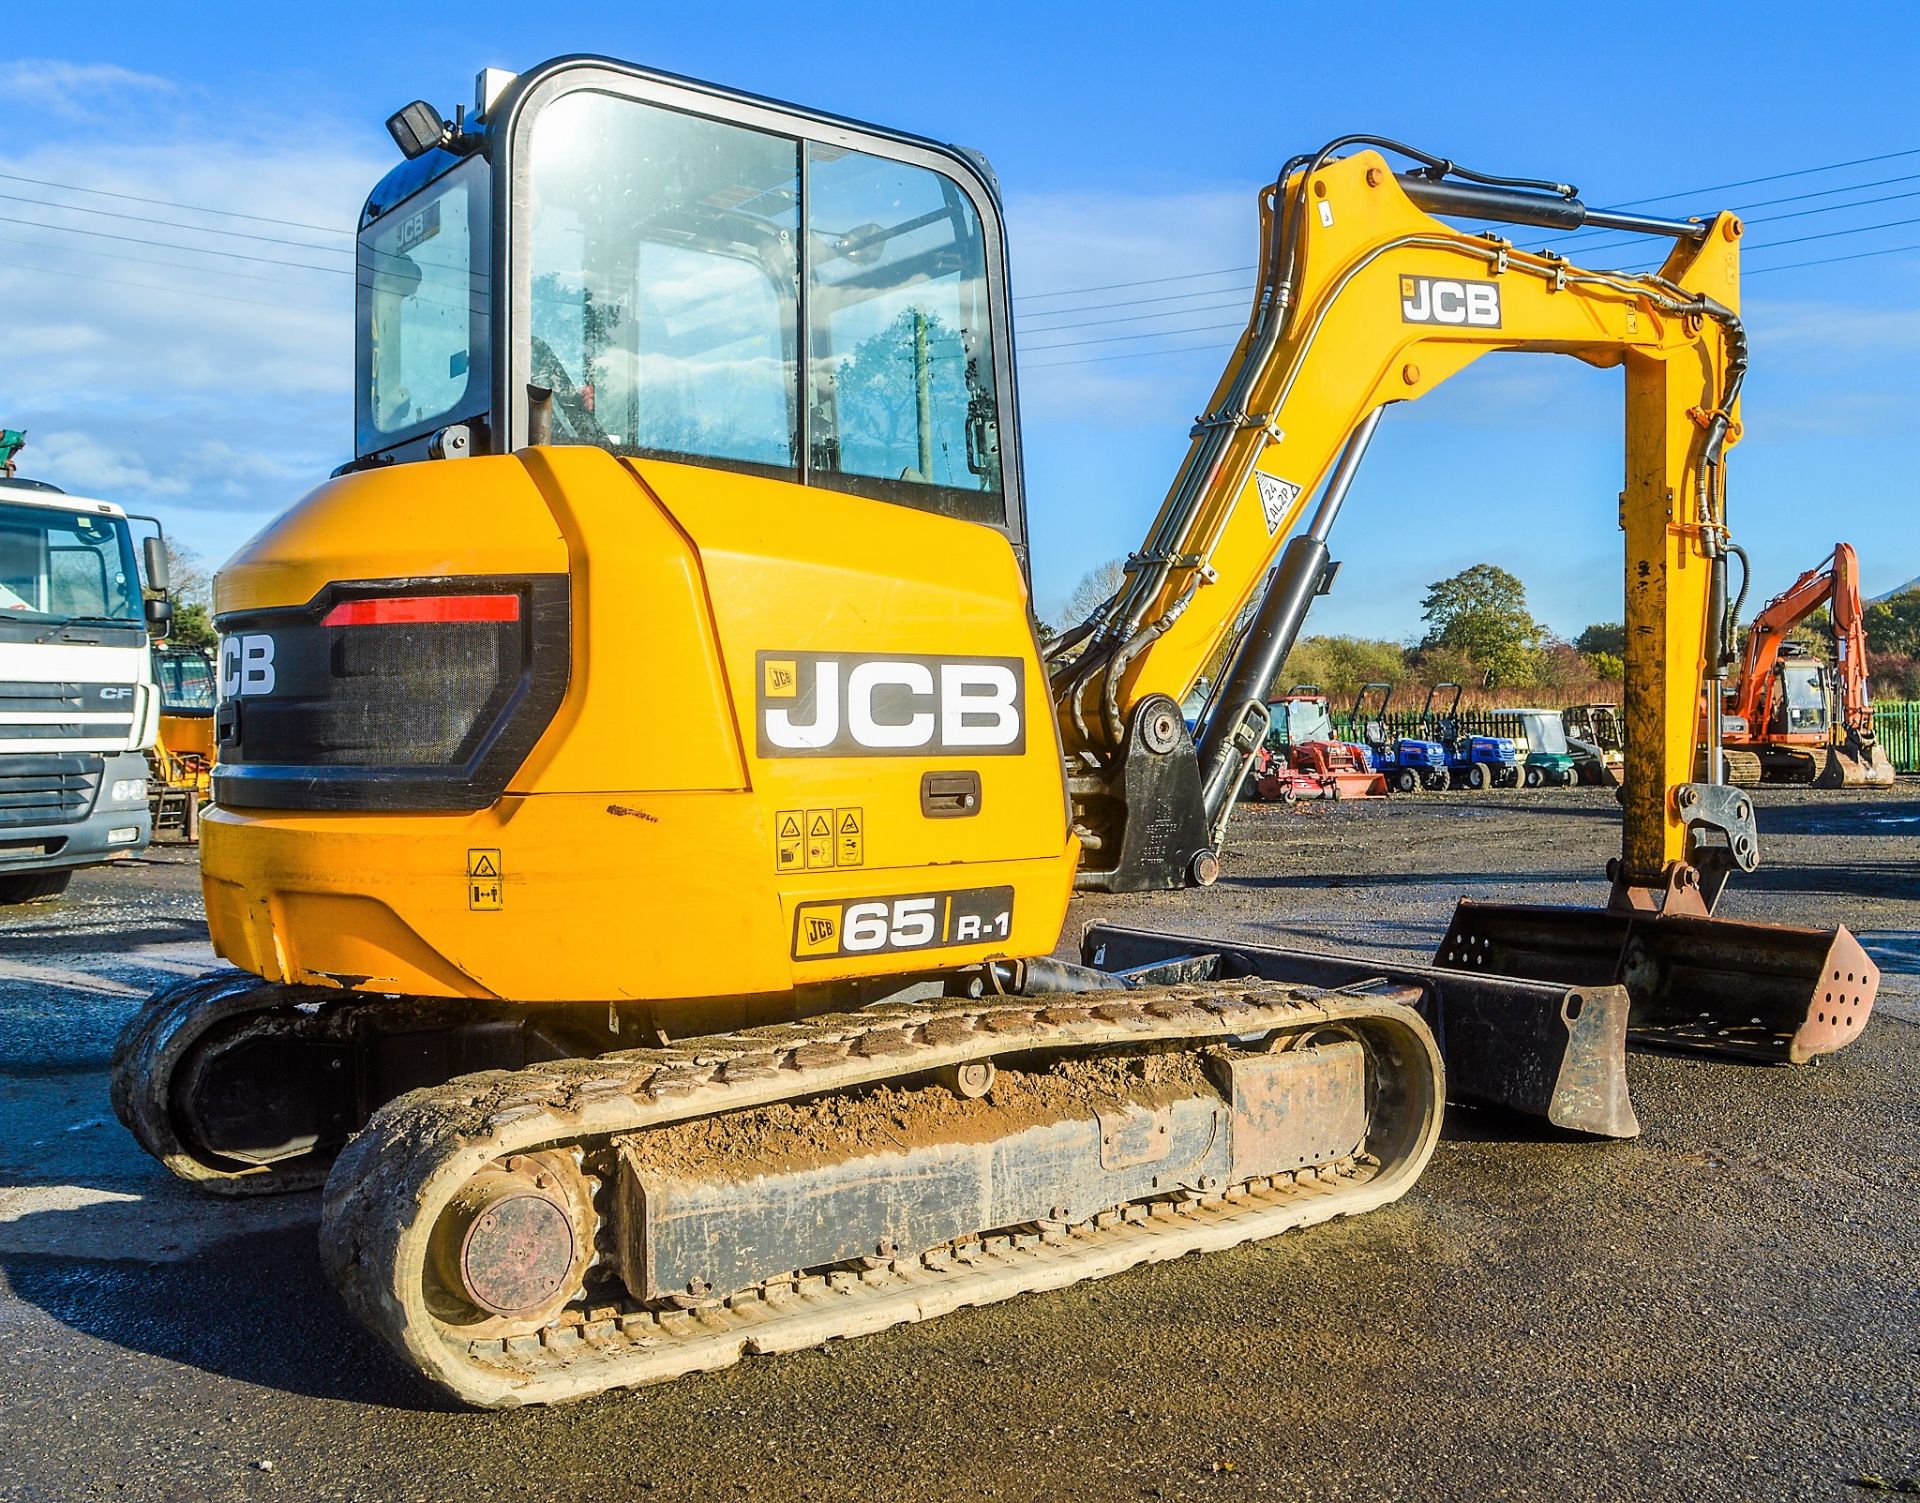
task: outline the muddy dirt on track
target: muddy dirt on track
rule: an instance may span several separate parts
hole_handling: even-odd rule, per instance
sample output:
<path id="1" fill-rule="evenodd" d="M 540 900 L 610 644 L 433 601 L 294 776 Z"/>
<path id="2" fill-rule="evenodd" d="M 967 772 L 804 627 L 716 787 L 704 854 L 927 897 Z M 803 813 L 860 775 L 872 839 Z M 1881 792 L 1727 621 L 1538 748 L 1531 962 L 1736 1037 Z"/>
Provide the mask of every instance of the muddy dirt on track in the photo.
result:
<path id="1" fill-rule="evenodd" d="M 1767 864 L 1728 896 L 1724 912 L 1854 928 L 1886 972 L 1880 1009 L 1860 1043 L 1816 1068 L 1796 1071 L 1634 1055 L 1629 1073 L 1645 1132 L 1637 1142 L 1593 1144 L 1457 1111 L 1430 1171 L 1407 1200 L 1354 1221 L 643 1392 L 556 1409 L 484 1415 L 452 1411 L 405 1375 L 350 1323 L 317 1269 L 314 1196 L 223 1206 L 170 1183 L 112 1121 L 103 1070 L 113 1035 L 149 987 L 209 964 L 189 854 L 81 876 L 61 904 L 0 913 L 0 1498 L 267 1499 L 1233 1499 L 1864 1499 L 1920 1474 L 1920 785 L 1878 796 L 1765 791 L 1758 797 Z M 1250 940 L 1426 958 L 1458 896 L 1598 903 L 1619 820 L 1608 794 L 1576 789 L 1248 810 L 1235 829 L 1223 883 L 1206 893 L 1080 900 L 1075 922 L 1102 919 Z"/>

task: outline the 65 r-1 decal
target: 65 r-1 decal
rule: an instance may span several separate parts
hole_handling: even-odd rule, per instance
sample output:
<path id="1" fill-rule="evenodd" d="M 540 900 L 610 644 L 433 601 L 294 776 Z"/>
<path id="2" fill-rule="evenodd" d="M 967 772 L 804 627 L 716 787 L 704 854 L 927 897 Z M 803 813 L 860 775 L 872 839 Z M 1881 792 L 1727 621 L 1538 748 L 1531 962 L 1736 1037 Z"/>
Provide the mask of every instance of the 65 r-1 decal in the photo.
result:
<path id="1" fill-rule="evenodd" d="M 1006 941 L 1010 937 L 1014 896 L 1011 886 L 995 887 L 884 898 L 811 901 L 800 904 L 795 913 L 792 956 L 797 960 L 825 959 Z"/>

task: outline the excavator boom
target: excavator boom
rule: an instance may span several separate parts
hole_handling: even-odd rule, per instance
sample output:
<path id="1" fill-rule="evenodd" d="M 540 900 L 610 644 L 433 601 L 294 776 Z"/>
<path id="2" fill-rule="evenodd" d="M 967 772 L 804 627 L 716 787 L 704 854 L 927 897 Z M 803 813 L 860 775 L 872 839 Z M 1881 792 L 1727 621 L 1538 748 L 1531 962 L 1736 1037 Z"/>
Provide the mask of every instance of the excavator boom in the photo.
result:
<path id="1" fill-rule="evenodd" d="M 1635 223 L 1674 242 L 1664 266 L 1651 276 L 1582 269 L 1549 252 L 1527 252 L 1494 234 L 1459 231 L 1432 217 L 1435 212 L 1532 223 L 1580 223 L 1587 212 L 1563 186 L 1493 179 L 1437 181 L 1431 158 L 1411 172 L 1394 172 L 1384 154 L 1396 144 L 1359 136 L 1299 159 L 1259 197 L 1261 276 L 1248 326 L 1193 435 L 1186 459 L 1121 590 L 1055 650 L 1078 653 L 1053 676 L 1068 759 L 1110 767 L 1141 704 L 1183 697 L 1249 605 L 1258 605 L 1211 697 L 1196 749 L 1206 828 L 1220 835 L 1247 756 L 1264 736 L 1262 705 L 1313 598 L 1331 586 L 1330 535 L 1374 430 L 1392 404 L 1416 400 L 1489 353 L 1556 353 L 1625 372 L 1627 463 L 1620 513 L 1625 542 L 1629 772 L 1621 873 L 1629 886 L 1663 888 L 1669 866 L 1697 859 L 1696 840 L 1674 792 L 1693 778 L 1698 690 L 1715 649 L 1725 573 L 1724 455 L 1738 437 L 1738 395 L 1748 356 L 1738 309 L 1738 218 Z M 1107 851 L 1126 851 L 1123 799 L 1083 797 L 1080 830 Z M 1123 860 L 1094 862 L 1082 885 L 1141 886 Z"/>

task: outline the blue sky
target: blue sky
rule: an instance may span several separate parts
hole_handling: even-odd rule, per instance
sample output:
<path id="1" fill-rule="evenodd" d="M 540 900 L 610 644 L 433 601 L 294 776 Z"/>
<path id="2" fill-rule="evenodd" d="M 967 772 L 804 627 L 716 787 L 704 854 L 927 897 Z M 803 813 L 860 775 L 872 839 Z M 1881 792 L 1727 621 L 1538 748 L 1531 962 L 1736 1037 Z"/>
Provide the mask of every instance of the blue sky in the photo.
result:
<path id="1" fill-rule="evenodd" d="M 416 95 L 452 109 L 482 65 L 518 69 L 558 52 L 599 51 L 971 145 L 991 157 L 1005 189 L 1013 253 L 1037 601 L 1051 615 L 1085 570 L 1134 546 L 1158 505 L 1224 357 L 1231 338 L 1245 277 L 1225 274 L 1113 293 L 1046 294 L 1247 265 L 1253 253 L 1255 191 L 1289 154 L 1354 129 L 1398 136 L 1479 168 L 1577 182 L 1588 202 L 1606 205 L 1884 155 L 1887 160 L 1662 200 L 1654 209 L 1679 215 L 1793 197 L 1748 209 L 1746 311 L 1754 345 L 1743 442 L 1730 465 L 1735 530 L 1754 555 L 1761 595 L 1781 589 L 1841 537 L 1857 543 L 1872 592 L 1920 575 L 1913 437 L 1920 421 L 1920 249 L 1920 224 L 1920 169 L 1920 121 L 1911 107 L 1920 7 L 1749 4 L 1718 25 L 1709 11 L 1623 3 L 1588 12 L 1378 4 L 1357 20 L 1327 6 L 937 5 L 535 7 L 470 1 L 454 8 L 374 4 L 14 7 L 0 78 L 0 279 L 8 353 L 0 366 L 0 423 L 30 429 L 27 472 L 163 513 L 175 532 L 215 562 L 350 452 L 351 278 L 335 269 L 364 192 L 395 157 L 381 121 Z M 1384 423 L 1334 540 L 1347 568 L 1310 628 L 1403 638 L 1416 632 L 1425 584 L 1484 559 L 1522 576 L 1536 612 L 1564 634 L 1619 615 L 1620 376 L 1560 359 L 1498 356 Z M 304 231 L 45 187 L 76 185 L 314 225 Z M 1188 292 L 1183 302 L 1089 307 Z"/>

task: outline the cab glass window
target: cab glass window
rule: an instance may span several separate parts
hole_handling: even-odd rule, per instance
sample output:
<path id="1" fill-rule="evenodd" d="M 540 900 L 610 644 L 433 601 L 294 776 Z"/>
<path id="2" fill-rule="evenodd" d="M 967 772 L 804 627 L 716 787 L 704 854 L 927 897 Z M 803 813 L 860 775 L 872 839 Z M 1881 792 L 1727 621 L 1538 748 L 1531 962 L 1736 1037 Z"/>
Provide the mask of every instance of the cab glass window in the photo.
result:
<path id="1" fill-rule="evenodd" d="M 1818 732 L 1826 729 L 1826 697 L 1822 671 L 1818 665 L 1782 666 L 1780 673 L 1783 689 L 1784 729 L 1789 732 Z"/>
<path id="2" fill-rule="evenodd" d="M 992 524 L 1004 522 L 985 255 L 979 217 L 952 180 L 929 169 L 814 143 L 809 148 L 808 206 L 810 459 L 820 480 Z"/>
<path id="3" fill-rule="evenodd" d="M 366 452 L 463 411 L 472 412 L 487 400 L 483 332 L 488 311 L 484 271 L 479 264 L 485 206 L 479 162 L 464 164 L 369 225 L 359 240 L 358 277 L 363 352 L 361 451 Z"/>
<path id="4" fill-rule="evenodd" d="M 720 461 L 787 472 L 798 467 L 797 355 L 799 148 L 794 140 L 591 92 L 565 95 L 540 112 L 532 136 L 531 198 L 530 377 L 549 392 L 554 441 L 591 443 L 620 452 Z"/>
<path id="5" fill-rule="evenodd" d="M 524 189 L 527 207 L 524 346 L 532 428 L 546 427 L 553 440 L 759 471 L 1005 527 L 1008 519 L 1002 481 L 985 236 L 980 216 L 953 178 L 922 167 L 584 88 L 542 105 L 529 124 Z"/>

